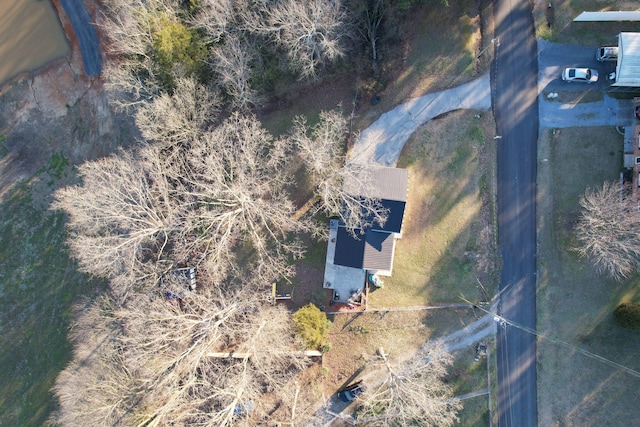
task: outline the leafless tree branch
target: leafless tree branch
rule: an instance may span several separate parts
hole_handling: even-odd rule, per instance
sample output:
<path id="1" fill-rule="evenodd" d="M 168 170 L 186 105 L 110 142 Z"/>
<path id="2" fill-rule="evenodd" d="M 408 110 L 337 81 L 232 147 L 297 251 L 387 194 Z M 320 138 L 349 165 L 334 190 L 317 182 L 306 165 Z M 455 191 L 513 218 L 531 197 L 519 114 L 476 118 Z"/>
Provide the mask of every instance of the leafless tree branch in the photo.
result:
<path id="1" fill-rule="evenodd" d="M 601 188 L 588 189 L 579 201 L 582 211 L 580 218 L 575 227 L 576 234 L 580 245 L 577 249 L 581 255 L 590 259 L 598 271 L 605 273 L 617 280 L 621 280 L 638 270 L 640 258 L 640 236 L 637 232 L 637 226 L 640 222 L 640 213 L 628 189 L 615 182 L 605 182 Z"/>

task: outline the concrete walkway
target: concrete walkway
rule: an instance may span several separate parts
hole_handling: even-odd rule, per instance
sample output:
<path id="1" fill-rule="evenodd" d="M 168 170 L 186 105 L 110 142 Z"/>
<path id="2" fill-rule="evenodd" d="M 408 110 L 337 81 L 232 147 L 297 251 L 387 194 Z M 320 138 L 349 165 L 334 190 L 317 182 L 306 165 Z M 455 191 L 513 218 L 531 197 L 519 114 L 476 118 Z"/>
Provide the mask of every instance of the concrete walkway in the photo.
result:
<path id="1" fill-rule="evenodd" d="M 405 143 L 418 127 L 429 120 L 447 112 L 459 109 L 474 109 L 487 110 L 491 108 L 491 94 L 489 73 L 477 79 L 458 87 L 426 95 L 409 101 L 381 115 L 379 119 L 361 133 L 353 148 L 352 160 L 358 162 L 376 162 L 383 165 L 390 166 L 396 166 L 401 151 Z"/>

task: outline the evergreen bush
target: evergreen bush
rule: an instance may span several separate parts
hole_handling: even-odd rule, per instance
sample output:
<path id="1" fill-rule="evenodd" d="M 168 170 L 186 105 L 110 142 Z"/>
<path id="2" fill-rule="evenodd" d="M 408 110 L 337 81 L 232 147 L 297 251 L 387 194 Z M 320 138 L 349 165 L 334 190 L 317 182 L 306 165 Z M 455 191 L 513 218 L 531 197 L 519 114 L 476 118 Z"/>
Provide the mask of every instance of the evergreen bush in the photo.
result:
<path id="1" fill-rule="evenodd" d="M 616 308 L 614 312 L 614 316 L 616 320 L 622 327 L 630 329 L 640 329 L 640 304 L 636 303 L 622 303 Z"/>

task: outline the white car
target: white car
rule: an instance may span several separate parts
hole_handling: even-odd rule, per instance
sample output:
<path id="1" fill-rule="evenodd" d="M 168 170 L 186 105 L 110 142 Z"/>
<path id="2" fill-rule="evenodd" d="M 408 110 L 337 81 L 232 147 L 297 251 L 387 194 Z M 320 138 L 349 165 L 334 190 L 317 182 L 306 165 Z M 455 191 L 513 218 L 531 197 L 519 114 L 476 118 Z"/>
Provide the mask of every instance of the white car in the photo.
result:
<path id="1" fill-rule="evenodd" d="M 562 73 L 562 80 L 569 82 L 579 82 L 592 83 L 597 82 L 598 78 L 598 74 L 597 70 L 586 68 L 565 68 Z"/>
<path id="2" fill-rule="evenodd" d="M 619 48 L 616 46 L 604 46 L 597 49 L 596 58 L 599 61 L 615 61 L 617 60 Z"/>

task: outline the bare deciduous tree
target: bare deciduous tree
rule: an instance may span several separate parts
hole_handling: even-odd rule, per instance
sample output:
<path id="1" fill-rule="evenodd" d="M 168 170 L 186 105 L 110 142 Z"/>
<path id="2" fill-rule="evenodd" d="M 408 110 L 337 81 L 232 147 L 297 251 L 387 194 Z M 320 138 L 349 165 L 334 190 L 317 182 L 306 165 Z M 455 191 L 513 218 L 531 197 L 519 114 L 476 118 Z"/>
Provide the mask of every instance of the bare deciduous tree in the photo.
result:
<path id="1" fill-rule="evenodd" d="M 188 144 L 180 144 L 168 151 L 159 145 L 144 146 L 136 155 L 124 151 L 115 156 L 84 164 L 80 169 L 84 184 L 63 189 L 57 193 L 54 208 L 63 209 L 70 215 L 69 226 L 73 233 L 70 239 L 70 245 L 83 270 L 110 278 L 116 293 L 123 294 L 140 279 L 150 274 L 160 275 L 173 265 L 190 264 L 206 270 L 218 282 L 230 270 L 250 265 L 256 275 L 287 278 L 293 273 L 287 258 L 301 256 L 304 248 L 291 234 L 311 228 L 305 219 L 293 219 L 295 209 L 285 190 L 290 178 L 285 173 L 285 162 L 289 149 L 289 140 L 272 138 L 255 118 L 234 114 L 221 125 Z"/>
<path id="2" fill-rule="evenodd" d="M 346 120 L 339 111 L 322 111 L 319 123 L 309 129 L 305 117 L 297 117 L 291 132 L 292 138 L 295 142 L 315 186 L 316 195 L 321 201 L 319 208 L 330 216 L 338 216 L 349 230 L 366 228 L 374 224 L 385 224 L 388 212 L 382 207 L 378 198 L 365 197 L 371 184 L 372 165 L 353 162 L 346 163 L 345 144 L 347 124 Z"/>
<path id="3" fill-rule="evenodd" d="M 212 58 L 211 65 L 213 69 L 220 77 L 220 82 L 227 93 L 232 99 L 232 106 L 241 110 L 246 111 L 252 106 L 257 105 L 262 99 L 255 90 L 253 90 L 250 84 L 251 76 L 251 66 L 255 59 L 255 52 L 253 48 L 247 41 L 242 39 L 238 34 L 230 34 L 226 37 L 224 42 L 211 49 Z"/>
<path id="4" fill-rule="evenodd" d="M 434 426 L 452 426 L 457 420 L 457 413 L 461 408 L 459 401 L 452 397 L 452 388 L 443 381 L 454 358 L 439 344 L 427 349 L 423 349 L 407 362 L 394 364 L 380 351 L 380 356 L 384 364 L 385 373 L 381 383 L 370 389 L 363 396 L 363 401 L 357 412 L 357 420 L 369 426 L 411 426 L 415 425 Z"/>
<path id="5" fill-rule="evenodd" d="M 368 41 L 371 52 L 372 69 L 375 78 L 379 78 L 378 53 L 378 41 L 382 21 L 386 12 L 386 8 L 384 4 L 384 0 L 364 0 L 364 5 L 361 18 L 362 31 L 364 38 Z"/>
<path id="6" fill-rule="evenodd" d="M 621 280 L 638 270 L 640 259 L 640 235 L 637 231 L 637 227 L 640 222 L 640 214 L 636 204 L 628 193 L 628 188 L 624 188 L 614 182 L 605 182 L 601 188 L 588 189 L 579 201 L 583 211 L 575 228 L 577 238 L 580 243 L 578 250 L 581 255 L 590 259 L 598 271 L 605 273 L 617 280 Z"/>
<path id="7" fill-rule="evenodd" d="M 266 4 L 264 12 L 266 20 L 262 21 L 251 18 L 247 19 L 247 25 L 251 26 L 253 30 L 273 37 L 277 44 L 283 47 L 289 56 L 293 69 L 298 70 L 303 78 L 315 78 L 319 66 L 326 62 L 332 62 L 345 55 L 344 41 L 351 36 L 352 26 L 347 13 L 339 0 L 330 1 L 326 0 L 284 0 L 270 4 Z"/>
<path id="8" fill-rule="evenodd" d="M 221 41 L 223 37 L 238 30 L 239 26 L 238 22 L 239 12 L 249 6 L 248 1 L 228 0 L 204 0 L 200 2 L 198 14 L 193 18 L 192 22 L 195 27 L 203 29 L 213 42 L 217 43 Z"/>
<path id="9" fill-rule="evenodd" d="M 200 205 L 194 220 L 198 227 L 218 235 L 217 246 L 208 248 L 211 260 L 216 263 L 223 256 L 219 248 L 228 248 L 237 240 L 249 244 L 254 252 L 251 262 L 257 274 L 268 271 L 277 272 L 280 277 L 288 277 L 292 272 L 285 259 L 290 256 L 297 257 L 302 255 L 304 249 L 297 240 L 291 238 L 291 234 L 310 229 L 305 219 L 292 219 L 295 208 L 285 188 L 291 182 L 284 165 L 290 154 L 290 141 L 286 139 L 273 139 L 254 117 L 248 117 L 235 113 L 223 124 L 206 135 L 186 153 L 183 169 L 176 169 L 176 180 L 181 180 L 184 186 L 182 192 L 190 197 L 186 202 Z"/>
<path id="10" fill-rule="evenodd" d="M 293 405 L 296 377 L 309 363 L 309 359 L 296 350 L 302 347 L 293 334 L 288 312 L 264 306 L 261 301 L 263 295 L 256 291 L 259 279 L 250 284 L 237 285 L 189 292 L 178 299 L 168 300 L 158 290 L 143 294 L 133 294 L 125 306 L 117 306 L 106 297 L 84 312 L 74 330 L 75 358 L 59 378 L 55 390 L 61 404 L 57 421 L 63 425 L 196 425 L 210 426 L 257 425 L 257 420 L 266 419 L 274 407 Z M 232 352 L 239 357 L 219 357 L 217 352 Z M 289 412 L 283 422 L 296 413 Z"/>
<path id="11" fill-rule="evenodd" d="M 161 164 L 147 160 L 154 155 L 154 150 L 142 149 L 143 156 L 148 153 L 147 158 L 137 159 L 130 152 L 122 151 L 113 156 L 86 163 L 79 167 L 79 172 L 84 184 L 63 188 L 57 192 L 52 208 L 66 211 L 70 216 L 68 225 L 73 233 L 68 240 L 70 246 L 79 263 L 81 270 L 89 273 L 114 279 L 119 276 L 124 276 L 123 280 L 133 286 L 138 278 L 146 276 L 148 261 L 158 262 L 163 259 L 164 249 L 172 233 L 181 233 L 186 211 L 174 197 Z"/>
<path id="12" fill-rule="evenodd" d="M 126 108 L 135 105 L 162 91 L 152 50 L 154 40 L 152 29 L 159 9 L 172 10 L 173 8 L 169 1 L 157 0 L 144 1 L 140 0 L 125 1 L 121 0 L 109 0 L 104 2 L 105 12 L 100 18 L 98 22 L 108 37 L 107 54 L 118 59 L 106 62 L 104 73 L 106 80 L 106 87 L 117 93 L 124 92 L 132 96 L 129 100 L 121 96 L 115 97 L 114 102 L 119 108 Z"/>
<path id="13" fill-rule="evenodd" d="M 203 133 L 210 121 L 216 117 L 220 107 L 220 101 L 215 93 L 196 82 L 195 78 L 177 79 L 174 95 L 163 93 L 157 96 L 151 101 L 142 105 L 136 113 L 136 123 L 144 138 L 149 141 L 154 141 L 164 144 L 183 143 L 198 139 Z"/>

